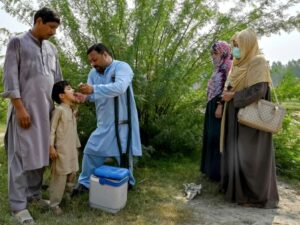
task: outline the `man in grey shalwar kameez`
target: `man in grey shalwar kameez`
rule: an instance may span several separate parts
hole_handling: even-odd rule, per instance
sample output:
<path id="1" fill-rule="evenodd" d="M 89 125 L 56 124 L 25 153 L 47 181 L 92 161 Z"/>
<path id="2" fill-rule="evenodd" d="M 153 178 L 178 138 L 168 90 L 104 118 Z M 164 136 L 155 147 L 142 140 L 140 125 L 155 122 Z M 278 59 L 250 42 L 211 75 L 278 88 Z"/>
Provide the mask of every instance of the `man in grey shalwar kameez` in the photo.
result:
<path id="1" fill-rule="evenodd" d="M 33 219 L 27 210 L 27 201 L 34 200 L 41 201 L 41 189 L 44 167 L 49 164 L 50 128 L 50 114 L 53 107 L 53 103 L 51 99 L 51 92 L 53 83 L 62 79 L 60 67 L 57 56 L 57 49 L 47 39 L 54 35 L 60 23 L 60 20 L 57 14 L 48 8 L 42 8 L 35 13 L 34 20 L 34 25 L 32 29 L 22 35 L 12 38 L 9 43 L 7 49 L 4 67 L 4 83 L 5 91 L 1 95 L 5 98 L 9 98 L 11 101 L 9 105 L 7 117 L 7 129 L 5 137 L 5 144 L 8 154 L 8 192 L 10 208 L 15 218 L 21 223 L 33 223 Z"/>

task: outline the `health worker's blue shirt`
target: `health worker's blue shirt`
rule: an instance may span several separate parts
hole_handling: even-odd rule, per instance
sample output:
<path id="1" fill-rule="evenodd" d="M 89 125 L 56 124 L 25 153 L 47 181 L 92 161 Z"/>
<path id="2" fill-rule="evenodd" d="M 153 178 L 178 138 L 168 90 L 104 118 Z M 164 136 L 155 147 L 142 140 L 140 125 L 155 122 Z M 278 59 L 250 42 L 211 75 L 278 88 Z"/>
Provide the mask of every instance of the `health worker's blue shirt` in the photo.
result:
<path id="1" fill-rule="evenodd" d="M 128 120 L 127 111 L 127 102 L 126 91 L 129 86 L 130 88 L 130 97 L 132 129 L 132 136 L 130 153 L 136 156 L 142 156 L 138 116 L 133 91 L 132 86 L 133 72 L 131 68 L 127 63 L 117 60 L 113 60 L 111 64 L 105 69 L 104 74 L 100 74 L 94 67 L 89 74 L 87 83 L 93 86 L 94 92 L 88 96 L 87 100 L 95 103 L 97 120 L 97 128 L 94 130 L 89 138 L 83 153 L 100 156 L 120 156 L 117 144 L 115 129 L 114 100 L 114 96 L 119 96 L 119 121 L 123 121 Z M 123 154 L 126 150 L 128 133 L 128 124 L 119 124 L 119 132 Z M 114 83 L 111 76 L 115 76 L 115 81 Z"/>

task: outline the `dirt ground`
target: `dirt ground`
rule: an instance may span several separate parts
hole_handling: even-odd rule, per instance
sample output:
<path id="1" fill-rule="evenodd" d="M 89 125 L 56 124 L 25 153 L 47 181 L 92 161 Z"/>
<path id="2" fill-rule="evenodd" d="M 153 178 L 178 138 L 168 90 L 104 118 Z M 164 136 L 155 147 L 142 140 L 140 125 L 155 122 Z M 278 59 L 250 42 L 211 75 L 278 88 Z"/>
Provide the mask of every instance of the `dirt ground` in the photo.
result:
<path id="1" fill-rule="evenodd" d="M 300 191 L 293 190 L 290 186 L 282 182 L 278 182 L 278 184 L 280 199 L 279 207 L 276 209 L 268 209 L 248 208 L 242 207 L 232 203 L 226 203 L 221 195 L 212 196 L 200 195 L 191 201 L 187 201 L 187 206 L 193 213 L 194 217 L 193 222 L 185 225 L 257 225 L 300 225 Z"/>
<path id="2" fill-rule="evenodd" d="M 193 217 L 190 222 L 183 225 L 300 225 L 300 190 L 295 190 L 288 185 L 282 182 L 278 182 L 278 186 L 280 198 L 279 207 L 276 209 L 269 209 L 247 208 L 239 206 L 235 204 L 226 202 L 221 195 L 212 195 L 200 194 L 195 199 L 188 201 L 183 196 L 177 197 L 186 202 L 186 208 L 192 212 Z M 0 133 L 0 138 L 3 138 L 3 133 Z"/>

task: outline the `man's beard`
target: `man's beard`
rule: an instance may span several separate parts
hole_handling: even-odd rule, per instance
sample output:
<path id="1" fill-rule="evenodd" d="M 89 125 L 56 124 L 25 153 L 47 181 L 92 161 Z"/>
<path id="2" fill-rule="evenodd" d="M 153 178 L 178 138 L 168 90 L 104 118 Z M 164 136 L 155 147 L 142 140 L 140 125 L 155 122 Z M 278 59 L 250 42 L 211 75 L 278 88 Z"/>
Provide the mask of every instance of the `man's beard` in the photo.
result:
<path id="1" fill-rule="evenodd" d="M 98 72 L 101 74 L 104 74 L 105 68 L 98 66 L 94 66 L 94 67 L 97 71 Z"/>

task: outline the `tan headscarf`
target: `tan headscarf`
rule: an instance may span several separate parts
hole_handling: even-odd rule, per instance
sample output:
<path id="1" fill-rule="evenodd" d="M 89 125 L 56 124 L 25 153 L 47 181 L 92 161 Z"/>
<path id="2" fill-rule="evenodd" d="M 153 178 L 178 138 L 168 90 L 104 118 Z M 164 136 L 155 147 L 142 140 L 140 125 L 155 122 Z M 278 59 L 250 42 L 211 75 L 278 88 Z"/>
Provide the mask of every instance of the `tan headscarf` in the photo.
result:
<path id="1" fill-rule="evenodd" d="M 241 55 L 240 59 L 234 59 L 232 71 L 229 75 L 225 84 L 225 88 L 231 85 L 233 91 L 239 91 L 243 89 L 251 86 L 257 83 L 263 82 L 267 82 L 271 85 L 272 79 L 271 81 L 269 66 L 263 55 L 260 54 L 256 33 L 251 29 L 246 29 L 237 33 L 231 38 L 232 46 L 234 41 L 237 43 L 240 50 Z M 227 105 L 225 102 L 222 119 L 221 128 L 220 147 L 220 151 L 223 152 L 224 146 L 225 115 Z"/>
<path id="2" fill-rule="evenodd" d="M 271 83 L 271 79 L 269 71 L 269 67 L 264 57 L 260 53 L 257 40 L 256 33 L 251 29 L 246 29 L 237 33 L 232 37 L 231 42 L 235 41 L 240 49 L 241 55 L 240 59 L 234 59 L 233 64 L 233 68 L 228 78 L 227 83 L 231 85 L 234 91 L 238 91 L 253 85 L 257 83 L 263 82 L 267 82 Z"/>

